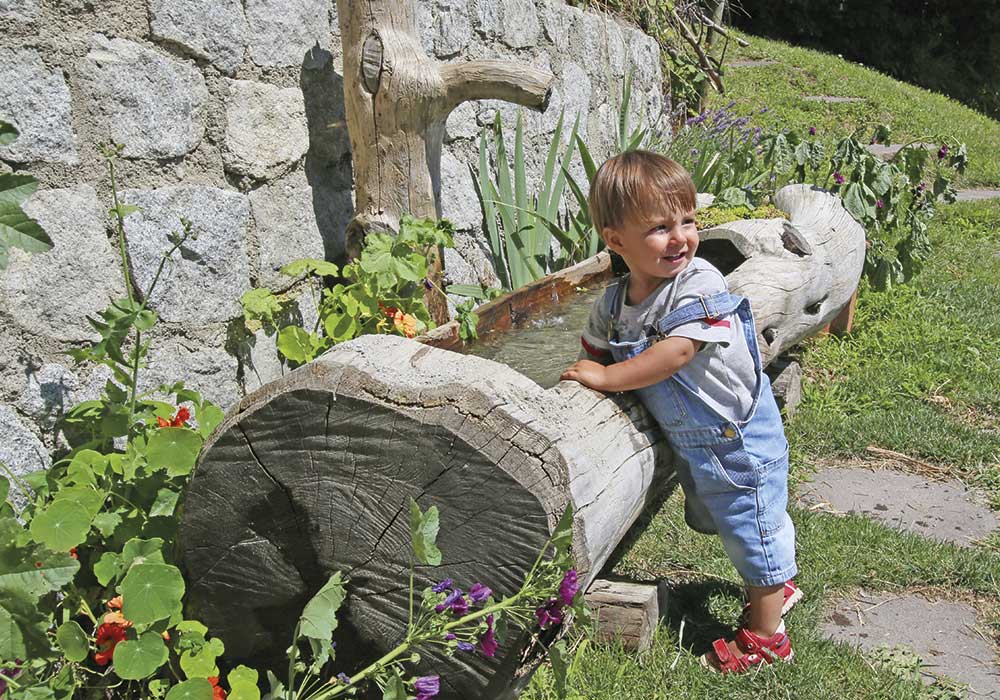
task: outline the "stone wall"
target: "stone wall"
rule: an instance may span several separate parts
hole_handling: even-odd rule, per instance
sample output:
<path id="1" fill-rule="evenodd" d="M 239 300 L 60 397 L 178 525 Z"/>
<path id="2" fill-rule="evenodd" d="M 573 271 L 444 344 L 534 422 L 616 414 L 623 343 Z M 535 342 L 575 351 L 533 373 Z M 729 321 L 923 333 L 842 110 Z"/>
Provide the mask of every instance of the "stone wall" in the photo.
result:
<path id="1" fill-rule="evenodd" d="M 49 253 L 29 256 L 13 250 L 9 269 L 0 274 L 0 460 L 19 472 L 48 466 L 48 449 L 59 441 L 55 422 L 67 406 L 98 396 L 109 374 L 101 368 L 71 365 L 64 350 L 96 337 L 84 319 L 124 293 L 120 258 L 107 214 L 112 193 L 99 147 L 110 139 L 125 146 L 117 179 L 122 199 L 142 209 L 127 219 L 128 248 L 136 288 L 145 289 L 182 215 L 191 221 L 199 235 L 165 271 L 151 303 L 161 319 L 141 382 L 146 389 L 181 378 L 224 407 L 284 371 L 270 336 L 245 332 L 238 297 L 256 285 L 298 294 L 276 270 L 291 259 L 308 256 L 339 260 L 344 250 L 344 227 L 353 214 L 351 161 L 344 114 L 339 29 L 333 0 L 0 0 L 0 118 L 18 126 L 21 138 L 0 150 L 0 171 L 26 170 L 42 184 L 24 208 L 44 226 L 56 245 Z M 633 123 L 658 119 L 663 106 L 659 53 L 655 42 L 637 30 L 553 0 L 417 0 L 425 51 L 445 61 L 508 57 L 551 69 L 558 81 L 546 113 L 524 112 L 530 187 L 539 179 L 542 159 L 562 109 L 568 124 L 580 113 L 580 131 L 598 158 L 608 154 L 616 133 L 621 86 L 626 70 L 634 70 Z M 478 136 L 498 109 L 511 139 L 518 107 L 499 101 L 462 104 L 447 121 L 439 182 L 441 211 L 458 228 L 457 247 L 446 256 L 446 275 L 455 282 L 492 281 L 479 204 L 468 165 L 478 162 Z M 316 313 L 309 294 L 300 294 L 297 313 L 308 323 Z M 579 161 L 572 168 L 585 181 Z"/>

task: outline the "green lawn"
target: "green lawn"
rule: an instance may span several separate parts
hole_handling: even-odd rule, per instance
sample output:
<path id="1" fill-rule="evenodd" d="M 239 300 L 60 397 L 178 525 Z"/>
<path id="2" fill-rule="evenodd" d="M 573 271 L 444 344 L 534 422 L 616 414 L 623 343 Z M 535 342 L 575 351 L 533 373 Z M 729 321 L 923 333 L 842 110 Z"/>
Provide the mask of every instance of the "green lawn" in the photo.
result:
<path id="1" fill-rule="evenodd" d="M 727 95 L 712 94 L 711 107 L 723 106 L 733 99 L 737 102 L 735 109 L 742 114 L 753 114 L 755 123 L 762 126 L 797 129 L 802 132 L 813 126 L 832 141 L 860 126 L 886 123 L 892 126 L 894 143 L 905 143 L 913 139 L 935 141 L 939 135 L 951 135 L 968 144 L 970 163 L 961 186 L 1000 186 L 1000 123 L 945 96 L 896 80 L 874 70 L 828 54 L 758 37 L 743 35 L 751 44 L 747 49 L 730 42 L 726 61 L 770 59 L 778 63 L 765 66 L 727 67 L 724 77 Z M 864 98 L 863 102 L 830 104 L 805 100 L 806 95 L 820 95 Z M 769 108 L 766 114 L 758 114 L 763 107 Z"/>

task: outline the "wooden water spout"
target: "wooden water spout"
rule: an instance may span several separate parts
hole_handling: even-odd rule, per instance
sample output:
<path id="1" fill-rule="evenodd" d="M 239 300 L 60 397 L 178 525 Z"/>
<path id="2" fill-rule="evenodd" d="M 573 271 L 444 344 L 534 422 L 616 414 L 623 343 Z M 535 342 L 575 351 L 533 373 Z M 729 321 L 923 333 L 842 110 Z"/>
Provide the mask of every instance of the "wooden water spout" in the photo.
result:
<path id="1" fill-rule="evenodd" d="M 180 532 L 180 553 L 187 578 L 189 611 L 222 638 L 233 658 L 282 656 L 302 606 L 335 569 L 350 576 L 349 596 L 336 634 L 339 661 L 347 671 L 398 643 L 406 626 L 409 535 L 406 508 L 411 495 L 424 507 L 440 507 L 442 565 L 417 568 L 418 589 L 448 575 L 464 588 L 481 580 L 502 595 L 515 591 L 566 503 L 575 504 L 574 555 L 585 584 L 590 582 L 671 471 L 672 452 L 644 410 L 628 395 L 607 396 L 568 381 L 546 390 L 505 365 L 428 345 L 448 343 L 452 330 L 445 325 L 423 343 L 392 336 L 366 336 L 344 344 L 250 396 L 228 415 L 206 446 L 187 492 Z M 738 222 L 704 232 L 704 253 L 727 267 L 733 290 L 749 295 L 761 330 L 774 329 L 766 357 L 821 328 L 848 300 L 860 277 L 865 236 L 832 195 L 800 185 L 783 189 L 776 200 L 791 219 Z M 510 698 L 523 639 L 511 634 L 493 661 L 471 653 L 444 660 L 430 650 L 423 662 L 442 676 L 442 698 Z M 582 269 L 590 280 L 607 275 L 608 257 L 603 255 L 536 286 L 534 291 L 560 289 L 579 282 Z M 495 301 L 483 316 L 495 319 L 521 302 L 514 297 Z"/>

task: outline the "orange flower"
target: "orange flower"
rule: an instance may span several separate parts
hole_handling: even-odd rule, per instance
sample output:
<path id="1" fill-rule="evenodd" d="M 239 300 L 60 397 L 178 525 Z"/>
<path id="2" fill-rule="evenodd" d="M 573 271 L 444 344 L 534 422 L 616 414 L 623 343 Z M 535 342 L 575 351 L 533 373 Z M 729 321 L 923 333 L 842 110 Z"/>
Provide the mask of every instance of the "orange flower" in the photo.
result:
<path id="1" fill-rule="evenodd" d="M 72 547 L 69 551 L 69 553 L 74 559 L 78 559 L 77 547 Z"/>
<path id="2" fill-rule="evenodd" d="M 118 643 L 125 640 L 126 636 L 125 628 L 116 624 L 104 623 L 97 630 L 95 642 L 97 649 L 93 657 L 95 662 L 99 665 L 105 666 L 112 660 L 114 649 Z"/>
<path id="3" fill-rule="evenodd" d="M 171 426 L 170 422 L 158 416 L 157 417 L 157 421 L 158 427 L 163 428 L 169 427 Z"/>
<path id="4" fill-rule="evenodd" d="M 393 318 L 393 322 L 396 328 L 408 338 L 413 338 L 416 334 L 416 319 L 414 316 L 397 311 Z"/>
<path id="5" fill-rule="evenodd" d="M 126 619 L 121 612 L 116 610 L 105 614 L 102 619 L 102 623 L 117 625 L 125 629 L 126 629 L 132 626 L 132 622 Z"/>
<path id="6" fill-rule="evenodd" d="M 227 691 L 219 685 L 219 677 L 207 677 L 213 689 L 213 700 L 226 700 L 227 696 Z"/>
<path id="7" fill-rule="evenodd" d="M 122 596 L 118 595 L 107 601 L 106 605 L 109 610 L 121 610 L 123 606 Z"/>
<path id="8" fill-rule="evenodd" d="M 186 407 L 180 407 L 177 411 L 176 415 L 169 421 L 161 417 L 157 416 L 157 423 L 159 428 L 174 427 L 184 427 L 186 423 L 191 417 L 190 409 Z"/>

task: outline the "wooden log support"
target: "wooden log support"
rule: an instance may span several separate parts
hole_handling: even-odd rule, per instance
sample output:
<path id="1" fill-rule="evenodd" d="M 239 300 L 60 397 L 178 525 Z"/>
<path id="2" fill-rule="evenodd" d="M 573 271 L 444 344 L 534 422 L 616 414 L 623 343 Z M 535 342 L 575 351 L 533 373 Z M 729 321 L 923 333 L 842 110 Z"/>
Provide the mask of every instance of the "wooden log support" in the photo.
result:
<path id="1" fill-rule="evenodd" d="M 779 408 L 783 410 L 786 420 L 793 416 L 802 398 L 802 369 L 800 364 L 783 356 L 778 358 L 768 366 L 768 374 L 772 384 L 772 390 Z"/>
<path id="2" fill-rule="evenodd" d="M 339 664 L 348 669 L 372 661 L 401 640 L 406 625 L 410 536 L 406 512 L 409 497 L 441 511 L 439 545 L 444 557 L 441 566 L 416 568 L 418 590 L 448 575 L 465 589 L 480 580 L 502 596 L 516 590 L 567 503 L 575 505 L 573 554 L 584 589 L 595 579 L 608 557 L 672 471 L 672 452 L 642 406 L 629 394 L 607 396 L 568 381 L 546 390 L 507 366 L 394 336 L 365 336 L 343 344 L 253 394 L 232 410 L 207 442 L 187 490 L 179 533 L 179 558 L 188 582 L 187 609 L 223 640 L 232 659 L 259 661 L 282 659 L 303 604 L 336 569 L 351 578 L 336 633 Z M 779 192 L 778 201 L 790 214 L 790 219 L 737 222 L 703 232 L 703 253 L 726 272 L 732 290 L 749 296 L 766 344 L 761 344 L 766 360 L 825 325 L 847 301 L 861 274 L 865 234 L 830 193 L 795 185 Z M 493 660 L 469 653 L 442 659 L 433 649 L 424 654 L 424 669 L 443 675 L 441 699 L 510 697 L 525 640 L 511 633 Z M 524 292 L 543 295 L 608 274 L 606 255 L 586 275 L 575 269 Z M 499 319 L 521 305 L 514 297 L 495 302 Z M 442 329 L 439 340 L 450 343 L 451 333 Z"/>
<path id="3" fill-rule="evenodd" d="M 659 620 L 658 590 L 656 585 L 599 579 L 594 581 L 585 595 L 585 601 L 595 618 L 597 631 L 596 641 L 604 643 L 620 642 L 628 651 L 644 651 L 650 647 L 655 629 Z"/>
<path id="4" fill-rule="evenodd" d="M 348 257 L 359 255 L 365 234 L 370 231 L 398 231 L 401 215 L 408 213 L 418 217 L 440 218 L 440 160 L 445 121 L 453 109 L 468 100 L 501 99 L 544 112 L 550 99 L 554 75 L 519 61 L 485 60 L 440 64 L 425 54 L 420 43 L 416 17 L 416 3 L 411 0 L 337 0 L 338 14 L 344 53 L 344 96 L 354 169 L 357 213 L 345 231 Z M 449 320 L 444 295 L 432 288 L 425 297 L 430 311 L 437 324 Z M 432 251 L 428 261 L 432 281 L 440 289 L 444 251 Z"/>

